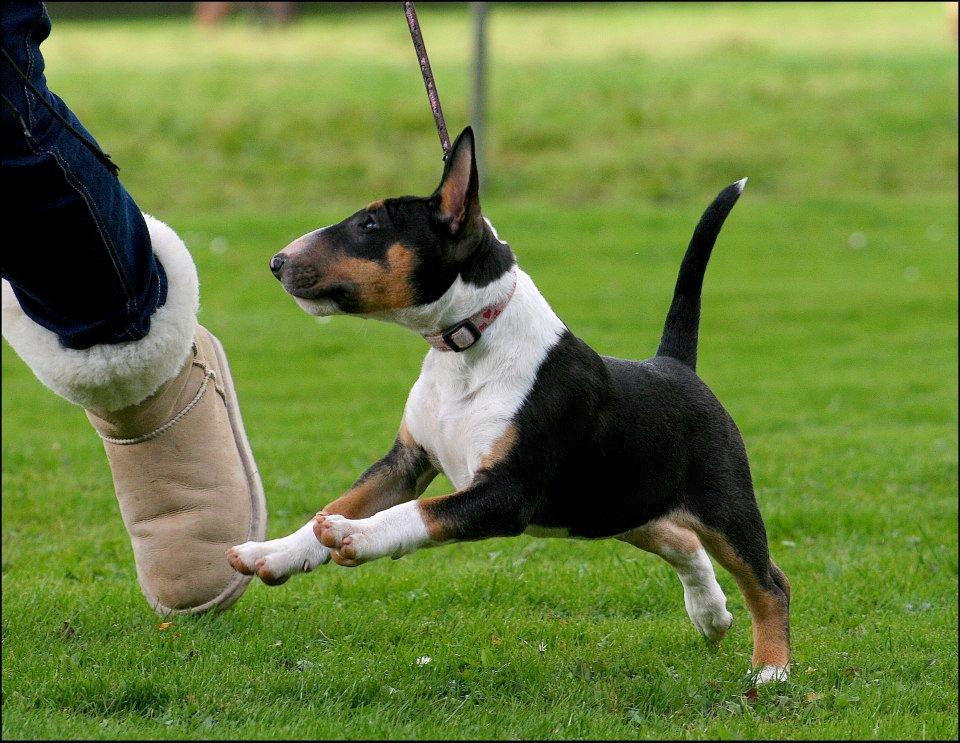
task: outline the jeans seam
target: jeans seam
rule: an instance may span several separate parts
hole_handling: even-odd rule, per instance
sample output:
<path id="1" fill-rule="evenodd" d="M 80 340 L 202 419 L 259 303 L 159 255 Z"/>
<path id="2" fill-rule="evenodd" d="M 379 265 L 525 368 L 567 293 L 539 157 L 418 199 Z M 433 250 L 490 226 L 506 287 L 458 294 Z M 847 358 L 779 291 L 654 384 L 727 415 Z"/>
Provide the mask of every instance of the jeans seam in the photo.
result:
<path id="1" fill-rule="evenodd" d="M 45 6 L 43 5 L 41 15 L 32 23 L 28 33 L 23 38 L 25 56 L 27 60 L 27 77 L 32 79 L 32 75 L 34 67 L 34 48 L 39 55 L 39 43 L 31 46 L 31 39 L 35 36 L 37 28 L 46 16 Z M 28 92 L 24 86 L 24 96 L 27 116 L 27 120 L 32 131 L 35 123 L 32 114 L 32 108 Z"/>
<path id="2" fill-rule="evenodd" d="M 130 291 L 128 280 L 116 257 L 115 249 L 104 228 L 101 218 L 85 185 L 78 179 L 69 166 L 61 157 L 59 153 L 51 148 L 41 148 L 41 150 L 53 156 L 55 161 L 62 171 L 67 182 L 84 201 L 114 267 L 115 271 L 125 295 L 125 304 L 127 317 L 126 332 L 129 338 L 134 339 L 137 335 L 134 325 L 129 319 L 133 309 L 134 299 Z"/>

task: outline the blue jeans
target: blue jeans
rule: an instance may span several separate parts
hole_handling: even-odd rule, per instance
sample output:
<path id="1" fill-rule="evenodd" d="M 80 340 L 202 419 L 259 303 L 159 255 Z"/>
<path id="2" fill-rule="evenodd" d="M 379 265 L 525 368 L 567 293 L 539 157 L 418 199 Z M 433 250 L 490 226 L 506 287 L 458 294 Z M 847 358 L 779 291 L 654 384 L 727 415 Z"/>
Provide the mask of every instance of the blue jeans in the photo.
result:
<path id="1" fill-rule="evenodd" d="M 149 332 L 151 315 L 166 301 L 167 281 L 163 268 L 154 257 L 148 230 L 139 208 L 111 169 L 111 163 L 66 104 L 46 87 L 40 44 L 50 34 L 51 24 L 42 2 L 5 2 L 2 17 L 2 116 L 0 150 L 2 156 L 3 222 L 6 234 L 0 253 L 0 274 L 9 281 L 24 312 L 38 324 L 56 333 L 64 347 L 82 349 L 98 344 L 138 340 Z M 39 100 L 41 96 L 67 123 L 60 120 Z"/>

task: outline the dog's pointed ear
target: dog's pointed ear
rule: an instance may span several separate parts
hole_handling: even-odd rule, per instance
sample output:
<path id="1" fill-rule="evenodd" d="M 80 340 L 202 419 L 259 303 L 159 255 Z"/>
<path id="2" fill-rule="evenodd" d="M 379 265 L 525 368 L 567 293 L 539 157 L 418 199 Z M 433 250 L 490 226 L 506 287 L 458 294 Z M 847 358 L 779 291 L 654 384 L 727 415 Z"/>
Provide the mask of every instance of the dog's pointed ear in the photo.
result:
<path id="1" fill-rule="evenodd" d="M 440 223 L 446 225 L 452 237 L 458 237 L 478 225 L 481 218 L 479 199 L 479 179 L 476 162 L 474 136 L 472 128 L 468 126 L 461 133 L 453 144 L 446 158 L 443 176 L 440 184 L 432 197 L 435 201 L 436 215 Z"/>

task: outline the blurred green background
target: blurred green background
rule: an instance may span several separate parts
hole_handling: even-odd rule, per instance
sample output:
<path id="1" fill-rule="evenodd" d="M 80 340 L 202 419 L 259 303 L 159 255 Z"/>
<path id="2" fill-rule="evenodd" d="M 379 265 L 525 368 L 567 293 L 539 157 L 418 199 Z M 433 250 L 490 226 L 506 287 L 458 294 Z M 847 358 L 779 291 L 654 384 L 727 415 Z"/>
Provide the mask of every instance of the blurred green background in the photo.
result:
<path id="1" fill-rule="evenodd" d="M 521 538 L 447 547 L 351 570 L 331 567 L 273 590 L 254 584 L 235 610 L 222 617 L 180 621 L 162 632 L 142 601 L 100 443 L 79 411 L 43 389 L 6 344 L 3 348 L 3 737 L 957 737 L 957 45 L 945 4 L 491 4 L 489 12 L 489 90 L 482 197 L 485 211 L 569 328 L 601 352 L 640 359 L 654 352 L 684 246 L 702 209 L 722 187 L 746 175 L 750 185 L 724 228 L 706 278 L 699 370 L 744 431 L 773 555 L 793 582 L 794 673 L 790 683 L 745 696 L 751 642 L 746 610 L 730 576 L 718 574 L 737 622 L 717 650 L 704 646 L 684 615 L 680 587 L 669 567 L 627 545 Z M 318 320 L 301 313 L 266 270 L 268 257 L 301 233 L 338 220 L 377 197 L 433 191 L 441 173 L 440 149 L 400 5 L 309 7 L 280 27 L 239 11 L 214 28 L 195 24 L 191 7 L 159 3 L 107 19 L 102 10 L 50 3 L 54 32 L 43 46 L 49 81 L 121 166 L 121 177 L 142 208 L 177 228 L 193 252 L 201 275 L 202 319 L 226 344 L 270 505 L 270 536 L 289 533 L 336 496 L 390 445 L 426 346 L 397 327 L 345 318 Z M 469 122 L 472 54 L 468 5 L 419 4 L 420 17 L 451 134 Z"/>

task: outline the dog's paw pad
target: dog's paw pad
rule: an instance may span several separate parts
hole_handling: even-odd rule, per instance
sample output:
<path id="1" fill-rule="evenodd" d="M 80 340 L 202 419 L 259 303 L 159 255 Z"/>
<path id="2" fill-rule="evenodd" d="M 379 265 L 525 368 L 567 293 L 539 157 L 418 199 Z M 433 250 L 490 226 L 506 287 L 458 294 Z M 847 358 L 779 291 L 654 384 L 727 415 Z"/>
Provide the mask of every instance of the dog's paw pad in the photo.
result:
<path id="1" fill-rule="evenodd" d="M 331 559 L 337 564 L 344 567 L 357 567 L 362 563 L 355 559 L 346 557 L 339 551 L 331 551 Z"/>
<path id="2" fill-rule="evenodd" d="M 245 575 L 254 575 L 256 571 L 255 563 L 263 555 L 263 543 L 257 542 L 247 542 L 243 544 L 234 546 L 227 550 L 227 560 L 231 567 L 238 572 Z"/>
<path id="3" fill-rule="evenodd" d="M 344 558 L 348 560 L 352 560 L 356 558 L 356 553 L 354 545 L 354 540 L 352 536 L 349 535 L 344 537 L 341 541 L 338 553 Z"/>
<path id="4" fill-rule="evenodd" d="M 260 580 L 267 585 L 274 586 L 280 585 L 286 582 L 290 578 L 289 574 L 281 574 L 277 572 L 269 557 L 266 557 L 256 560 L 256 573 Z"/>

